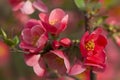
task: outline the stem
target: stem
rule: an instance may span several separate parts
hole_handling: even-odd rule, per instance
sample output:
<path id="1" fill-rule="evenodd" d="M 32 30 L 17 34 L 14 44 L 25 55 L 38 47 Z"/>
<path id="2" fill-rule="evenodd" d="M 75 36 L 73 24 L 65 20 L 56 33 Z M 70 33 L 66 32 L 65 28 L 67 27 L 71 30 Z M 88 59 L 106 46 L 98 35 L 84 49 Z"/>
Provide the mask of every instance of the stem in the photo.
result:
<path id="1" fill-rule="evenodd" d="M 95 73 L 94 75 L 92 68 L 90 71 L 90 80 L 96 80 Z"/>
<path id="2" fill-rule="evenodd" d="M 85 10 L 84 14 L 85 24 L 85 31 L 90 31 L 89 20 L 87 12 Z"/>

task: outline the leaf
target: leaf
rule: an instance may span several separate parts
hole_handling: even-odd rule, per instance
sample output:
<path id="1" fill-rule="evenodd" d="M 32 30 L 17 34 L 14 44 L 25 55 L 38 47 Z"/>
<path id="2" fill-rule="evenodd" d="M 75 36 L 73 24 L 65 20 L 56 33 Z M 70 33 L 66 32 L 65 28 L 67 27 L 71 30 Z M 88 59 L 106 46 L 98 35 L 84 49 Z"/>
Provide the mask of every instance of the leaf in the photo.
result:
<path id="1" fill-rule="evenodd" d="M 19 39 L 16 35 L 13 39 L 5 38 L 4 37 L 4 42 L 8 45 L 12 47 L 12 46 L 16 46 L 19 42 Z"/>
<path id="2" fill-rule="evenodd" d="M 13 39 L 14 45 L 17 45 L 19 43 L 19 39 L 18 36 L 15 36 Z"/>
<path id="3" fill-rule="evenodd" d="M 84 0 L 74 0 L 74 1 L 76 5 L 79 9 L 84 10 L 85 8 L 85 4 Z"/>
<path id="4" fill-rule="evenodd" d="M 4 41 L 7 45 L 11 46 L 15 45 L 14 44 L 13 40 L 9 39 L 6 39 L 5 37 Z"/>
<path id="5" fill-rule="evenodd" d="M 0 32 L 3 37 L 3 38 L 7 38 L 7 35 L 3 29 L 1 28 Z"/>

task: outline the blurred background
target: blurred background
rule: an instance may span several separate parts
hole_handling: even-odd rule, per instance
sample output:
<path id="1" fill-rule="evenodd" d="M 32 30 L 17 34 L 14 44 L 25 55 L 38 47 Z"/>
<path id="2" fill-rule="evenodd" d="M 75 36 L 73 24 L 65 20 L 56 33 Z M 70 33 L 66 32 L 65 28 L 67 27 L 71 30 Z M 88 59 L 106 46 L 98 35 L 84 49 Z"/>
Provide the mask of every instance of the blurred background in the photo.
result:
<path id="1" fill-rule="evenodd" d="M 108 37 L 108 44 L 106 47 L 106 51 L 107 55 L 106 62 L 107 66 L 105 71 L 100 73 L 96 73 L 96 80 L 120 80 L 120 36 L 120 4 L 119 0 L 84 0 L 93 2 L 92 5 L 94 5 L 97 3 L 101 3 L 102 6 L 98 9 L 94 6 L 92 6 L 92 10 L 93 9 L 95 8 L 94 13 L 99 15 L 95 18 L 97 19 L 91 19 L 91 23 L 93 24 L 95 20 L 95 24 L 96 26 L 94 28 L 99 25 L 103 27 L 105 29 L 105 33 Z M 12 50 L 12 47 L 9 47 L 10 44 L 5 43 L 2 36 L 0 34 L 0 80 L 43 80 L 34 74 L 32 67 L 29 67 L 25 64 L 23 56 L 23 53 L 17 52 L 19 51 Z M 40 12 L 36 10 L 33 14 L 29 15 L 22 14 L 20 11 L 13 11 L 12 8 L 13 8 L 11 2 L 10 4 L 10 0 L 0 0 L 0 28 L 2 28 L 7 35 L 8 40 L 9 39 L 13 39 L 16 35 L 19 37 L 20 37 L 21 30 L 22 30 L 25 23 L 31 18 L 39 19 L 38 15 Z M 70 38 L 71 39 L 77 39 L 79 40 L 83 34 L 85 30 L 84 29 L 84 17 L 82 11 L 77 8 L 74 2 L 74 0 L 44 0 L 42 1 L 47 5 L 49 13 L 52 9 L 57 8 L 62 8 L 65 12 L 69 14 L 69 20 L 67 30 L 63 32 L 60 36 L 60 37 L 64 37 L 66 36 Z M 79 75 L 77 75 L 75 76 L 81 79 L 79 80 L 89 80 L 89 71 L 86 71 Z M 19 49 L 19 46 L 17 45 L 14 46 L 18 49 Z M 73 80 L 71 79 L 67 78 L 65 79 L 68 80 Z M 12 1 L 16 1 L 17 0 L 12 0 Z M 63 79 L 58 79 L 61 80 L 65 80 Z M 53 80 L 51 79 L 50 79 L 48 80 Z M 34 0 L 30 0 L 32 1 Z"/>

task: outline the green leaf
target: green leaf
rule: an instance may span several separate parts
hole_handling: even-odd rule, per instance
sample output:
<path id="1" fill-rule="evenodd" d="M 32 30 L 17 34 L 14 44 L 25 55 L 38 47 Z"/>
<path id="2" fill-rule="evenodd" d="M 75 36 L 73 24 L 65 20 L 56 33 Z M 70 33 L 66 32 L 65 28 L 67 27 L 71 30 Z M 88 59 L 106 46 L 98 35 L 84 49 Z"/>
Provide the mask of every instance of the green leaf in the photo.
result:
<path id="1" fill-rule="evenodd" d="M 84 10 L 85 8 L 85 4 L 84 0 L 74 0 L 74 1 L 76 5 L 79 9 Z"/>
<path id="2" fill-rule="evenodd" d="M 2 34 L 3 38 L 7 38 L 7 35 L 3 29 L 1 27 L 0 33 Z"/>
<path id="3" fill-rule="evenodd" d="M 8 45 L 12 47 L 12 46 L 16 46 L 19 42 L 19 39 L 16 35 L 13 39 L 5 38 L 4 37 L 4 42 Z"/>
<path id="4" fill-rule="evenodd" d="M 18 36 L 15 36 L 13 39 L 14 45 L 17 45 L 19 43 L 19 39 Z"/>
<path id="5" fill-rule="evenodd" d="M 14 44 L 13 40 L 9 39 L 4 39 L 4 41 L 7 45 L 11 46 L 15 45 Z"/>

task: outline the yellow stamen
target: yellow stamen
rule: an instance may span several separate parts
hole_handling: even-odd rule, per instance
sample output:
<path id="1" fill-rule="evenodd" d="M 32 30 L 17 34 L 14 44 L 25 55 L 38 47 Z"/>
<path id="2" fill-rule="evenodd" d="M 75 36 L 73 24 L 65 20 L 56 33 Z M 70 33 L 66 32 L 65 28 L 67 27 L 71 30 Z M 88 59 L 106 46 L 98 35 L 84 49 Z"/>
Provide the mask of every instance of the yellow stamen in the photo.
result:
<path id="1" fill-rule="evenodd" d="M 34 36 L 32 40 L 32 45 L 36 46 L 36 43 L 39 38 L 38 34 L 37 36 Z"/>
<path id="2" fill-rule="evenodd" d="M 52 25 L 57 24 L 55 23 L 59 20 L 53 19 L 55 20 L 51 20 L 49 23 Z"/>
<path id="3" fill-rule="evenodd" d="M 55 58 L 57 59 L 55 59 L 58 64 L 63 65 L 64 64 L 64 60 L 58 57 Z"/>
<path id="4" fill-rule="evenodd" d="M 85 47 L 88 51 L 93 50 L 94 50 L 95 44 L 93 40 L 88 41 L 85 45 Z"/>

